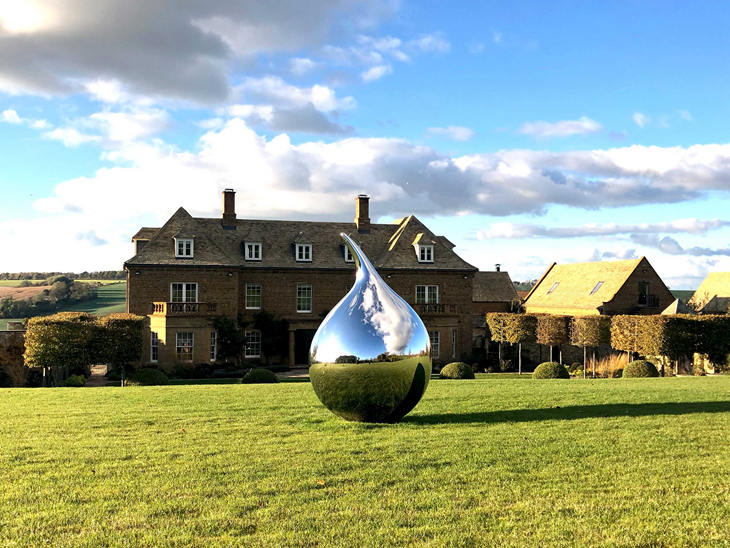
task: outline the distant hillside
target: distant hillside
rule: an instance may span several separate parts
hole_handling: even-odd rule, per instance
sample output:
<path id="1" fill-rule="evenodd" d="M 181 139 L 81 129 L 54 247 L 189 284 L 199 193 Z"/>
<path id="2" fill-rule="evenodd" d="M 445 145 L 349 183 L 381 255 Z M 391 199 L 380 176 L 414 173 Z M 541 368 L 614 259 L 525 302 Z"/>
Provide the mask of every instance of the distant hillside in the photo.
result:
<path id="1" fill-rule="evenodd" d="M 687 303 L 694 293 L 694 290 L 670 290 L 674 297 L 678 299 L 682 302 Z"/>

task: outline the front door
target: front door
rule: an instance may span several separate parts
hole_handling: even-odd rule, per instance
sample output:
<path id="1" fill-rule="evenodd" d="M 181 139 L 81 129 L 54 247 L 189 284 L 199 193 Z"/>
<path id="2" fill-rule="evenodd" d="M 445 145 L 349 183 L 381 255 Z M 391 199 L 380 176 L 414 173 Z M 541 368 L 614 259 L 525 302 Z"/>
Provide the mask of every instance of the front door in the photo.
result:
<path id="1" fill-rule="evenodd" d="M 295 332 L 295 363 L 298 365 L 309 365 L 309 352 L 312 341 L 316 332 L 314 329 L 297 329 Z"/>

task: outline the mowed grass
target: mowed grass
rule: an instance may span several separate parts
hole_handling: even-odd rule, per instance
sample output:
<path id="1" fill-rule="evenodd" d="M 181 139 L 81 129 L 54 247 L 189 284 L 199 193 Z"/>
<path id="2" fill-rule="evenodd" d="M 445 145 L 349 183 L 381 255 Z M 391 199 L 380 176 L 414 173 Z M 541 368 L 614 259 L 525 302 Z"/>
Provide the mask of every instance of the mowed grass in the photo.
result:
<path id="1" fill-rule="evenodd" d="M 677 546 L 727 546 L 730 529 L 730 376 L 698 378 L 533 381 L 485 377 L 467 381 L 431 381 L 423 401 L 400 425 L 371 425 L 343 422 L 321 406 L 308 383 L 68 389 L 3 389 L 0 397 L 0 545 L 275 546 L 548 546 L 552 545 Z"/>

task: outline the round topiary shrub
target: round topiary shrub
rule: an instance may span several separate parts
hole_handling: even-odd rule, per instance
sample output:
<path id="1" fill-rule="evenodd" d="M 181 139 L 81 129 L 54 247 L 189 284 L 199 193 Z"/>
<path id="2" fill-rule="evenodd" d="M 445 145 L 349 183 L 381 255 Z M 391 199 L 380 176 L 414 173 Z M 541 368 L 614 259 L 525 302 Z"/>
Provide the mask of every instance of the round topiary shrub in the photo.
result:
<path id="1" fill-rule="evenodd" d="M 261 368 L 254 368 L 246 373 L 241 380 L 241 383 L 247 384 L 250 383 L 275 383 L 279 382 L 275 373 L 267 369 Z"/>
<path id="2" fill-rule="evenodd" d="M 636 360 L 627 364 L 623 371 L 623 378 L 653 377 L 658 377 L 659 373 L 655 365 L 649 361 L 643 360 Z"/>
<path id="3" fill-rule="evenodd" d="M 166 374 L 157 369 L 151 368 L 143 368 L 134 372 L 129 378 L 125 380 L 125 385 L 130 386 L 144 386 L 165 385 L 169 384 L 169 380 Z"/>
<path id="4" fill-rule="evenodd" d="M 562 365 L 556 362 L 545 362 L 537 366 L 532 375 L 532 378 L 537 379 L 569 379 L 570 377 L 568 370 Z"/>
<path id="5" fill-rule="evenodd" d="M 473 370 L 468 364 L 461 362 L 452 362 L 443 367 L 440 372 L 440 378 L 445 379 L 473 379 L 475 378 Z"/>
<path id="6" fill-rule="evenodd" d="M 65 382 L 65 387 L 81 387 L 85 386 L 87 380 L 85 376 L 81 375 L 70 375 Z"/>

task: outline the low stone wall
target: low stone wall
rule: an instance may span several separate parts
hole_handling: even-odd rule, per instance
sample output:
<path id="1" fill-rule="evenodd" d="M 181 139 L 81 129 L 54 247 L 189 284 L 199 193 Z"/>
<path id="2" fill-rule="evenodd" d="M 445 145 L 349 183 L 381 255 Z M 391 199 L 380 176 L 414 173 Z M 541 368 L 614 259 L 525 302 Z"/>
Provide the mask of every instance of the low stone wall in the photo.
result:
<path id="1" fill-rule="evenodd" d="M 25 331 L 14 331 L 0 331 L 0 366 L 15 365 L 23 365 L 24 341 Z"/>

